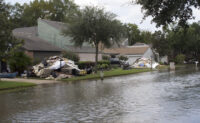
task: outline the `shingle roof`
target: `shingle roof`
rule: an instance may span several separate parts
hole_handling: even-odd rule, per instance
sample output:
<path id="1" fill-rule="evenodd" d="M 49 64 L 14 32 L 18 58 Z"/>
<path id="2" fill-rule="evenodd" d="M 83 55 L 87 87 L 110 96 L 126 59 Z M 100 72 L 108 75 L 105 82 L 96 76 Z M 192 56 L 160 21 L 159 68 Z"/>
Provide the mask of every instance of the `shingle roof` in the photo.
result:
<path id="1" fill-rule="evenodd" d="M 44 19 L 39 19 L 51 26 L 59 30 L 62 30 L 66 28 L 66 24 L 61 22 L 56 21 L 52 21 Z"/>
<path id="2" fill-rule="evenodd" d="M 147 51 L 149 47 L 147 46 L 143 46 L 145 47 L 128 47 L 116 48 L 104 49 L 103 52 L 107 54 L 113 54 L 128 55 L 142 55 Z"/>
<path id="3" fill-rule="evenodd" d="M 26 27 L 24 28 L 18 28 L 13 30 L 13 34 L 16 38 L 24 40 L 24 46 L 23 46 L 26 50 L 33 51 L 63 51 L 63 49 L 57 47 L 51 44 L 46 41 L 41 39 L 36 36 L 37 34 L 37 27 Z"/>
<path id="4" fill-rule="evenodd" d="M 88 47 L 84 46 L 80 47 L 70 46 L 65 46 L 66 50 L 68 50 L 72 52 L 79 53 L 95 53 L 95 48 L 87 46 Z M 101 53 L 100 50 L 99 53 Z"/>

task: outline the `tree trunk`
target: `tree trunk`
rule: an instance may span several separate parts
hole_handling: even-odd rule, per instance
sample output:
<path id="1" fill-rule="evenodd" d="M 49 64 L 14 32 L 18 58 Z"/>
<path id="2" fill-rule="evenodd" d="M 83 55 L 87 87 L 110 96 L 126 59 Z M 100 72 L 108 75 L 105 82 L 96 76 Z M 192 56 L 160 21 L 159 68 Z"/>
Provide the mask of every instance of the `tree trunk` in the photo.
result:
<path id="1" fill-rule="evenodd" d="M 97 73 L 97 69 L 98 61 L 98 51 L 99 53 L 98 43 L 96 43 L 95 46 L 96 49 L 95 54 L 95 73 Z"/>

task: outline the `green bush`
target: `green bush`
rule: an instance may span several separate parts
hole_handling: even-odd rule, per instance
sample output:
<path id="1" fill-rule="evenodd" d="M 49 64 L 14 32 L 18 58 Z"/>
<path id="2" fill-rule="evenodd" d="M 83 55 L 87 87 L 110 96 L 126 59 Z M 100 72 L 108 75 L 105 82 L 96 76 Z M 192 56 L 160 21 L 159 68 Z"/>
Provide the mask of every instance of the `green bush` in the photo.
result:
<path id="1" fill-rule="evenodd" d="M 102 58 L 104 60 L 109 60 L 110 58 L 110 56 L 103 55 Z"/>
<path id="2" fill-rule="evenodd" d="M 119 60 L 127 61 L 128 59 L 128 57 L 124 56 L 119 56 Z"/>
<path id="3" fill-rule="evenodd" d="M 90 67 L 94 67 L 95 66 L 95 62 L 89 61 L 81 61 L 77 63 L 79 68 L 82 69 L 89 68 Z M 100 61 L 98 61 L 98 65 L 107 64 L 109 66 L 110 65 L 110 61 L 104 60 Z M 98 66 L 97 67 L 98 69 Z"/>
<path id="4" fill-rule="evenodd" d="M 110 65 L 110 61 L 106 60 L 100 60 L 102 61 L 98 61 L 98 64 L 103 65 L 101 64 L 106 64 Z"/>
<path id="5" fill-rule="evenodd" d="M 75 62 L 79 62 L 80 58 L 78 55 L 70 51 L 66 51 L 62 53 L 64 58 L 70 59 L 71 60 Z"/>
<path id="6" fill-rule="evenodd" d="M 28 67 L 32 65 L 32 61 L 30 57 L 28 56 L 23 52 L 16 52 L 13 54 L 12 55 L 8 61 L 8 63 L 12 72 L 16 72 L 23 73 L 23 71 L 27 69 Z"/>
<path id="7" fill-rule="evenodd" d="M 175 63 L 179 64 L 183 64 L 185 60 L 185 56 L 186 55 L 180 54 L 176 56 L 175 59 Z"/>
<path id="8" fill-rule="evenodd" d="M 108 69 L 109 67 L 109 65 L 107 64 L 98 64 L 97 67 L 99 70 L 102 69 Z"/>
<path id="9" fill-rule="evenodd" d="M 78 62 L 78 67 L 81 69 L 89 68 L 90 67 L 94 67 L 95 66 L 95 62 L 89 61 L 82 61 Z"/>

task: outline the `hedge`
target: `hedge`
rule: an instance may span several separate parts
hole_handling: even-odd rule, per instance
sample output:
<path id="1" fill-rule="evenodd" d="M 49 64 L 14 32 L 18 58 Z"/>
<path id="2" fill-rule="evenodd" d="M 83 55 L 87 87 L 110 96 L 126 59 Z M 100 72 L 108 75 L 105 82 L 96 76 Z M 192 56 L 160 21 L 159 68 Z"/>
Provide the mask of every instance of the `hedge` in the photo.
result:
<path id="1" fill-rule="evenodd" d="M 78 67 L 81 69 L 89 68 L 90 67 L 94 67 L 95 66 L 95 62 L 89 61 L 82 61 L 78 62 Z M 110 61 L 104 60 L 100 61 L 98 61 L 98 65 L 102 65 L 105 66 L 105 64 L 109 66 L 110 65 Z"/>

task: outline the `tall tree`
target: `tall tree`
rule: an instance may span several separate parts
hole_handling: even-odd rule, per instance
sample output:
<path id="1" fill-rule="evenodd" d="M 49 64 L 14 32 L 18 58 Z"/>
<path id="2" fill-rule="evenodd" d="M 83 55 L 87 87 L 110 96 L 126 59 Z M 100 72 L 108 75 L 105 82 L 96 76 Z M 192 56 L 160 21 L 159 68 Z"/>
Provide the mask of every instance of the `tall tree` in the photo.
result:
<path id="1" fill-rule="evenodd" d="M 132 24 L 128 23 L 130 24 L 126 24 L 127 34 L 129 45 L 132 45 L 136 43 L 137 42 L 141 42 L 141 39 L 140 30 L 139 30 L 137 25 L 136 24 Z"/>
<path id="2" fill-rule="evenodd" d="M 141 42 L 148 44 L 151 44 L 153 40 L 153 34 L 149 31 L 141 31 L 141 35 L 140 33 L 142 40 L 141 38 Z"/>
<path id="3" fill-rule="evenodd" d="M 179 25 L 185 26 L 184 25 L 186 24 L 187 20 L 193 18 L 193 12 L 192 8 L 199 8 L 200 6 L 200 1 L 198 0 L 133 0 L 131 1 L 138 3 L 136 4 L 142 5 L 142 9 L 145 10 L 145 16 L 143 17 L 151 16 L 153 17 L 153 21 L 158 24 L 157 25 L 157 26 L 166 25 L 175 21 L 178 21 Z"/>
<path id="4" fill-rule="evenodd" d="M 21 5 L 18 3 L 15 4 L 12 9 L 12 22 L 15 23 L 14 28 L 28 26 L 32 26 L 37 25 L 37 20 L 38 18 L 47 19 L 54 21 L 59 21 L 63 22 L 64 20 L 70 18 L 77 10 L 78 12 L 78 6 L 71 0 L 51 0 L 47 1 L 43 0 L 34 0 L 27 4 Z"/>
<path id="5" fill-rule="evenodd" d="M 0 61 L 4 61 L 5 63 L 5 59 L 7 59 L 11 53 L 15 50 L 20 46 L 21 46 L 21 41 L 16 40 L 12 35 L 12 25 L 10 21 L 10 6 L 3 1 L 4 0 L 0 0 L 0 19 L 1 17 L 0 22 Z"/>
<path id="6" fill-rule="evenodd" d="M 113 42 L 118 42 L 122 36 L 123 34 L 122 29 L 123 31 L 123 27 L 121 23 L 121 22 L 115 19 L 116 16 L 112 13 L 106 12 L 102 9 L 95 7 L 86 7 L 80 11 L 77 16 L 74 16 L 67 28 L 69 28 L 68 29 L 64 31 L 64 34 L 72 37 L 72 41 L 74 42 L 75 46 L 82 46 L 84 42 L 87 42 L 94 45 L 96 50 L 96 54 L 95 61 L 96 65 L 97 65 L 99 49 L 99 43 L 104 44 L 104 46 L 109 47 L 111 46 Z"/>

